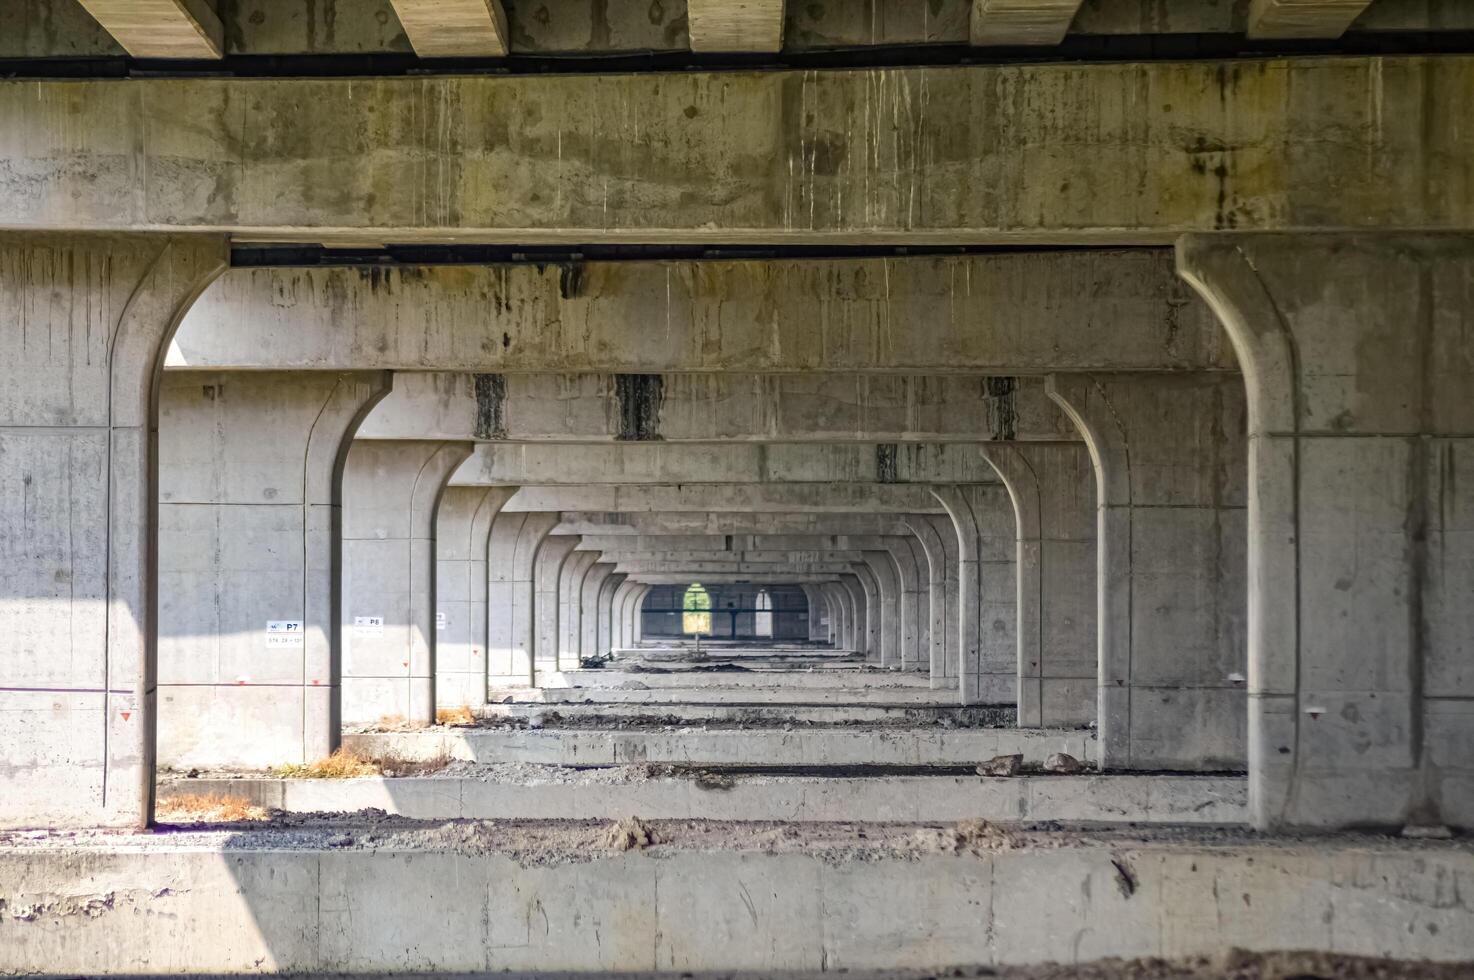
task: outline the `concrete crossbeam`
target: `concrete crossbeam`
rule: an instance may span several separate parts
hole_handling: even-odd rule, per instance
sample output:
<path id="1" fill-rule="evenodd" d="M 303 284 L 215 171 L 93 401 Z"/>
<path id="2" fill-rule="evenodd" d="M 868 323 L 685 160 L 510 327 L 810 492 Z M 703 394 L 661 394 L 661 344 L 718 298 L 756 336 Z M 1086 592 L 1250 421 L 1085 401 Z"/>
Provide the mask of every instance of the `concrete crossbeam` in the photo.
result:
<path id="1" fill-rule="evenodd" d="M 1083 0 L 972 0 L 970 28 L 970 42 L 975 46 L 1053 45 L 1062 42 Z"/>
<path id="2" fill-rule="evenodd" d="M 1387 228 L 1465 229 L 1474 226 L 1474 188 L 1443 178 L 1446 161 L 1470 157 L 1474 133 L 1461 124 L 1474 78 L 1474 55 L 1384 58 L 1310 57 L 1088 64 L 1023 64 L 825 71 L 353 78 L 223 78 L 9 81 L 0 88 L 0 213 L 7 228 L 231 232 L 269 241 L 693 242 L 1165 244 L 1182 232 L 1220 229 Z M 663 334 L 647 328 L 647 348 Z"/>
<path id="3" fill-rule="evenodd" d="M 736 483 L 695 486 L 676 484 L 608 485 L 524 485 L 506 504 L 505 512 L 545 511 L 620 514 L 691 512 L 713 512 L 801 515 L 941 513 L 943 509 L 924 485 L 857 483 L 796 483 L 790 484 Z"/>
<path id="4" fill-rule="evenodd" d="M 395 12 L 417 55 L 422 58 L 503 57 L 509 52 L 508 22 L 500 0 L 392 0 Z"/>
<path id="5" fill-rule="evenodd" d="M 78 0 L 81 4 L 126 51 L 135 58 L 160 59 L 220 59 L 224 53 L 223 30 L 220 20 L 207 0 Z"/>
<path id="6" fill-rule="evenodd" d="M 1287 38 L 1308 39 L 1340 37 L 1371 4 L 1371 0 L 1252 0 L 1249 8 L 1247 30 L 1250 38 Z"/>
<path id="7" fill-rule="evenodd" d="M 782 49 L 786 0 L 687 0 L 688 26 L 691 50 L 698 52 L 744 52 L 775 53 Z"/>

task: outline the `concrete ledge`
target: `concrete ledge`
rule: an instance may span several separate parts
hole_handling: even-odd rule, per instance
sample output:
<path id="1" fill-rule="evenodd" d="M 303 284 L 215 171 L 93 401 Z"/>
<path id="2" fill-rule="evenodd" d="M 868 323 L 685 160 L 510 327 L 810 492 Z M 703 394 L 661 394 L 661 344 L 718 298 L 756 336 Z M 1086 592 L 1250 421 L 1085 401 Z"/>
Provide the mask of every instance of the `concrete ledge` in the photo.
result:
<path id="1" fill-rule="evenodd" d="M 493 703 L 546 704 L 609 704 L 662 706 L 672 704 L 702 705 L 759 703 L 764 705 L 801 704 L 841 707 L 852 705 L 896 706 L 913 704 L 955 706 L 957 692 L 930 688 L 929 681 L 926 686 L 870 687 L 826 687 L 748 686 L 720 687 L 715 685 L 641 688 L 634 687 L 520 688 L 488 691 L 487 700 Z"/>
<path id="2" fill-rule="evenodd" d="M 1096 758 L 1097 742 L 1091 732 L 1030 729 L 921 729 L 887 728 L 858 731 L 835 729 L 793 731 L 750 729 L 707 730 L 691 728 L 607 731 L 572 729 L 483 729 L 345 734 L 343 746 L 361 755 L 423 760 L 443 757 L 476 763 L 524 763 L 577 766 L 601 766 L 648 762 L 694 765 L 796 766 L 873 765 L 974 765 L 997 755 L 1021 753 L 1026 763 L 1042 764 L 1050 754 L 1063 752 L 1087 761 Z"/>
<path id="3" fill-rule="evenodd" d="M 1018 715 L 1013 705 L 903 704 L 899 705 L 790 703 L 777 705 L 758 703 L 696 704 L 687 703 L 618 704 L 613 703 L 495 704 L 473 708 L 475 715 L 483 719 L 549 719 L 554 715 L 566 719 L 663 724 L 694 722 L 733 723 L 751 722 L 806 725 L 891 724 L 895 725 L 948 724 L 967 727 L 1012 726 Z"/>
<path id="4" fill-rule="evenodd" d="M 1130 842 L 975 852 L 897 854 L 856 848 L 818 852 L 657 848 L 619 853 L 591 846 L 574 857 L 483 848 L 332 849 L 320 835 L 290 849 L 254 841 L 251 833 L 213 833 L 196 843 L 149 847 L 127 838 L 46 847 L 0 846 L 0 972 L 63 974 L 126 972 L 357 972 L 847 970 L 1085 961 L 1101 957 L 1209 955 L 1225 949 L 1299 949 L 1446 961 L 1474 959 L 1474 908 L 1455 882 L 1474 879 L 1474 854 L 1466 844 L 1415 847 L 1367 838 L 1355 844 L 1251 842 L 1212 843 Z"/>
<path id="5" fill-rule="evenodd" d="M 292 813 L 342 813 L 372 808 L 419 819 L 618 819 L 632 815 L 647 819 L 827 822 L 852 820 L 920 822 L 983 819 L 991 821 L 1055 821 L 1086 824 L 1159 823 L 1229 826 L 1247 822 L 1247 780 L 1229 776 L 1117 775 L 986 777 L 938 775 L 817 776 L 696 774 L 688 777 L 632 777 L 627 781 L 550 767 L 546 774 L 481 779 L 446 776 L 328 780 L 257 778 L 179 780 L 161 784 L 163 798 L 177 792 L 231 795 Z"/>
<path id="6" fill-rule="evenodd" d="M 702 670 L 691 668 L 662 667 L 659 671 L 632 671 L 609 669 L 582 669 L 539 675 L 539 686 L 549 690 L 567 688 L 601 689 L 640 685 L 647 689 L 713 687 L 724 688 L 775 687 L 831 690 L 905 688 L 931 689 L 930 675 L 913 672 L 846 669 L 819 667 L 809 669 L 747 668 L 740 670 Z"/>

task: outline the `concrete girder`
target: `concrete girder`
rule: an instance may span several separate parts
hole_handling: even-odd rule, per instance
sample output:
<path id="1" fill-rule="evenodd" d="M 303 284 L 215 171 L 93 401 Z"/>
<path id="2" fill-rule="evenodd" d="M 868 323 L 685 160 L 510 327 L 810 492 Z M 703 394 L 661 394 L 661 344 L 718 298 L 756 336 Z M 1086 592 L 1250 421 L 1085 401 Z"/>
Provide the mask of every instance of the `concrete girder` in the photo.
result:
<path id="1" fill-rule="evenodd" d="M 691 50 L 697 52 L 735 52 L 776 53 L 782 49 L 785 17 L 785 0 L 687 0 L 688 30 Z"/>
<path id="2" fill-rule="evenodd" d="M 470 459 L 453 478 L 456 485 L 577 486 L 596 484 L 703 486 L 748 483 L 773 485 L 823 483 L 928 484 L 996 483 L 998 476 L 975 446 L 963 444 L 820 444 L 759 443 L 667 444 L 657 441 L 586 445 L 571 453 L 564 445 L 479 443 Z"/>
<path id="3" fill-rule="evenodd" d="M 132 57 L 150 59 L 220 59 L 224 53 L 223 26 L 207 0 L 78 0 L 88 12 Z"/>
<path id="4" fill-rule="evenodd" d="M 155 714 L 155 658 L 151 625 L 157 605 L 156 554 L 155 378 L 168 338 L 193 300 L 228 263 L 224 238 L 26 234 L 0 236 L 0 502 L 0 631 L 7 655 L 0 657 L 0 760 L 0 826 L 143 826 L 152 817 Z"/>
<path id="5" fill-rule="evenodd" d="M 834 71 L 629 73 L 612 75 L 10 81 L 0 87 L 0 214 L 9 228 L 228 232 L 265 241 L 701 242 L 1166 244 L 1181 233 L 1221 229 L 1388 228 L 1467 229 L 1474 225 L 1474 191 L 1466 182 L 1440 179 L 1447 160 L 1469 159 L 1474 135 L 1461 121 L 1474 80 L 1474 56 L 1284 57 L 1257 60 L 979 65 Z M 660 330 L 645 330 L 647 348 L 664 344 Z"/>
<path id="6" fill-rule="evenodd" d="M 848 562 L 861 560 L 860 550 L 795 548 L 787 551 L 727 551 L 719 550 L 697 551 L 674 551 L 629 549 L 625 550 L 610 549 L 602 552 L 604 560 L 613 562 L 658 560 L 670 563 L 728 561 L 746 564 L 781 564 L 791 562 Z M 881 547 L 877 544 L 869 547 Z"/>
<path id="7" fill-rule="evenodd" d="M 450 476 L 471 450 L 465 442 L 355 442 L 349 449 L 343 475 L 342 723 L 373 724 L 395 717 L 416 726 L 435 723 L 435 630 L 436 514 Z"/>
<path id="8" fill-rule="evenodd" d="M 488 554 L 493 523 L 515 488 L 477 488 L 448 486 L 437 516 L 436 539 L 436 708 L 451 708 L 484 704 L 487 689 L 488 639 Z"/>
<path id="9" fill-rule="evenodd" d="M 731 483 L 693 486 L 676 484 L 554 486 L 524 486 L 507 502 L 506 511 L 548 511 L 630 515 L 641 513 L 704 512 L 733 512 L 743 514 L 780 513 L 792 515 L 941 513 L 942 508 L 924 485 L 880 483 L 816 483 L 794 484 Z"/>
<path id="10" fill-rule="evenodd" d="M 563 266 L 506 265 L 367 268 L 351 267 L 233 269 L 195 303 L 170 350 L 168 366 L 225 369 L 362 370 L 579 374 L 619 372 L 765 375 L 783 373 L 990 375 L 1001 390 L 1010 376 L 1065 370 L 1237 370 L 1228 340 L 1208 310 L 1177 277 L 1169 249 L 1015 252 L 932 257 L 581 263 Z M 477 407 L 496 408 L 495 379 L 490 379 Z M 795 380 L 787 388 L 803 393 L 805 382 Z"/>
<path id="11" fill-rule="evenodd" d="M 1320 38 L 1339 38 L 1371 4 L 1372 0 L 1251 0 L 1248 15 L 1247 32 L 1249 37 L 1258 39 L 1279 38 L 1313 39 Z"/>
<path id="12" fill-rule="evenodd" d="M 970 41 L 975 46 L 1055 45 L 1063 41 L 1083 0 L 971 0 Z"/>
<path id="13" fill-rule="evenodd" d="M 627 534 L 582 535 L 580 550 L 604 551 L 617 554 L 658 552 L 673 559 L 683 554 L 699 559 L 714 553 L 740 554 L 752 560 L 780 560 L 776 557 L 796 552 L 855 551 L 886 547 L 885 537 L 904 536 L 908 533 L 902 528 L 898 534 L 819 534 L 777 535 L 734 534 L 722 535 L 661 535 Z"/>
<path id="14" fill-rule="evenodd" d="M 933 505 L 919 515 L 902 512 L 894 514 L 832 513 L 781 513 L 710 512 L 562 513 L 558 533 L 608 536 L 612 539 L 634 536 L 690 535 L 703 537 L 750 536 L 756 539 L 775 535 L 812 537 L 816 545 L 836 534 L 855 535 L 903 535 L 911 532 L 907 522 L 913 517 L 924 517 L 926 513 L 942 514 L 941 506 L 928 493 L 927 502 Z"/>
<path id="15" fill-rule="evenodd" d="M 766 562 L 752 563 L 716 560 L 695 562 L 691 561 L 663 561 L 656 558 L 644 559 L 633 558 L 617 562 L 616 566 L 619 571 L 631 575 L 654 571 L 684 574 L 691 578 L 709 574 L 728 572 L 735 574 L 759 574 L 770 578 L 786 574 L 839 574 L 845 572 L 854 563 L 842 561 L 818 561 Z"/>
<path id="16" fill-rule="evenodd" d="M 764 441 L 769 442 L 975 442 L 999 440 L 1077 440 L 1080 434 L 1044 392 L 1042 379 L 1028 377 L 852 374 L 664 374 L 641 380 L 657 390 L 649 401 L 644 436 L 670 442 Z M 361 428 L 359 438 L 467 439 L 480 441 L 577 443 L 633 439 L 618 374 L 549 375 L 513 374 L 495 376 L 438 372 L 399 372 L 392 395 L 380 402 Z"/>
<path id="17" fill-rule="evenodd" d="M 833 582 L 840 577 L 834 573 L 797 573 L 773 576 L 744 573 L 723 573 L 706 574 L 701 577 L 702 582 L 709 584 L 795 585 L 807 583 Z M 692 582 L 691 575 L 678 572 L 646 572 L 633 575 L 638 582 L 654 585 L 682 585 Z"/>
<path id="18" fill-rule="evenodd" d="M 422 58 L 502 57 L 509 53 L 508 21 L 500 0 L 392 0 L 394 10 L 417 55 Z"/>
<path id="19" fill-rule="evenodd" d="M 342 568 L 341 474 L 355 428 L 392 382 L 388 373 L 339 374 L 174 372 L 162 378 L 159 398 L 158 619 L 158 762 L 169 768 L 267 767 L 308 762 L 327 756 L 338 741 L 341 646 L 339 602 Z"/>

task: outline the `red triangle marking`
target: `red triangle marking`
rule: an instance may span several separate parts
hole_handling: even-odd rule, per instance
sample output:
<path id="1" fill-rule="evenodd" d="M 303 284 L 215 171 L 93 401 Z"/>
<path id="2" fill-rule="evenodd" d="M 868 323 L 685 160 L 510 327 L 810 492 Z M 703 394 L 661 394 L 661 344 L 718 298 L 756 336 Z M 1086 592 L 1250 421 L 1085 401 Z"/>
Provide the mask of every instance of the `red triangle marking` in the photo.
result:
<path id="1" fill-rule="evenodd" d="M 122 711 L 121 714 L 122 719 L 125 721 L 129 720 L 131 713 L 130 711 Z"/>

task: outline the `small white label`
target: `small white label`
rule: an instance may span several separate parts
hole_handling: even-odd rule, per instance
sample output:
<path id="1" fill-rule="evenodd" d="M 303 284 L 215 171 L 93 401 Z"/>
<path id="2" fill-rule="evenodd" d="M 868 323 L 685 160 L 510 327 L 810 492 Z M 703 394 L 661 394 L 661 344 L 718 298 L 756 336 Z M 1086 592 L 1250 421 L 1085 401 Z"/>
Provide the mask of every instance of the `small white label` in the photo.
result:
<path id="1" fill-rule="evenodd" d="M 382 635 L 384 627 L 383 618 L 379 616 L 355 616 L 354 621 L 355 633 L 362 635 Z"/>
<path id="2" fill-rule="evenodd" d="M 436 612 L 436 629 L 442 631 L 446 629 L 449 624 L 448 618 L 444 612 Z"/>
<path id="3" fill-rule="evenodd" d="M 268 621 L 266 628 L 266 647 L 297 647 L 303 645 L 303 623 L 299 621 Z"/>

